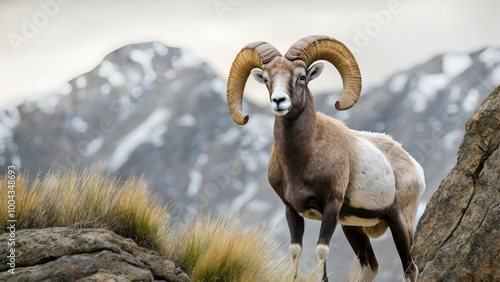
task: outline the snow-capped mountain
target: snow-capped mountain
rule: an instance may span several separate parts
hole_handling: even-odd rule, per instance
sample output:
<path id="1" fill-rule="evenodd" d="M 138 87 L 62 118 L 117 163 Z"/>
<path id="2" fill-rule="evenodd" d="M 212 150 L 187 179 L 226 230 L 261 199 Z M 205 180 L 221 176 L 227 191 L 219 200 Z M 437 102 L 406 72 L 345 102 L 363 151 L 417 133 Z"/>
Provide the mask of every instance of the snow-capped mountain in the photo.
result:
<path id="1" fill-rule="evenodd" d="M 267 179 L 267 165 L 273 141 L 272 131 L 274 118 L 271 108 L 260 108 L 246 101 L 244 107 L 251 120 L 245 127 L 234 124 L 228 112 L 225 95 L 225 81 L 215 75 L 211 68 L 187 50 L 169 47 L 157 42 L 126 46 L 108 55 L 95 69 L 72 80 L 56 93 L 0 111 L 0 166 L 4 171 L 9 163 L 36 172 L 46 172 L 52 167 L 63 169 L 102 162 L 104 167 L 126 176 L 132 174 L 144 174 L 155 188 L 159 198 L 165 202 L 175 199 L 176 207 L 187 214 L 196 214 L 200 209 L 221 212 L 233 212 L 241 209 L 250 221 L 258 222 L 265 220 L 274 226 L 284 217 L 284 206 L 269 185 Z M 392 76 L 379 86 L 364 90 L 358 104 L 350 111 L 340 112 L 334 111 L 334 104 L 340 93 L 315 95 L 316 109 L 341 119 L 352 129 L 386 132 L 391 135 L 422 164 L 426 173 L 427 189 L 423 199 L 427 201 L 454 164 L 459 144 L 465 132 L 464 126 L 476 107 L 500 82 L 500 48 L 490 48 L 470 54 L 448 54 L 436 57 L 428 62 Z M 373 245 L 381 263 L 379 281 L 400 277 L 400 264 L 389 234 Z M 338 230 L 332 243 L 333 250 L 329 270 L 342 269 L 332 277 L 343 277 L 349 266 L 345 259 L 354 255 Z M 309 241 L 304 257 L 313 258 L 313 246 L 318 232 L 307 230 L 305 241 Z M 283 242 L 288 238 L 287 226 L 281 221 L 276 232 L 277 238 Z M 386 249 L 391 249 L 390 255 L 383 255 Z"/>

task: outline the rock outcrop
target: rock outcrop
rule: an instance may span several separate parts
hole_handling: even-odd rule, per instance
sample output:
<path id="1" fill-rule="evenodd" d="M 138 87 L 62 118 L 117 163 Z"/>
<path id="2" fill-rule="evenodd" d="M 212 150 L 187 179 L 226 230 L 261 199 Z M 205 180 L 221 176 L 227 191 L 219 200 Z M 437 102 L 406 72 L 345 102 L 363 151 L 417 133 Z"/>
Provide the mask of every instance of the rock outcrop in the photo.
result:
<path id="1" fill-rule="evenodd" d="M 460 147 L 456 166 L 444 180 L 428 204 L 424 214 L 418 224 L 413 251 L 415 260 L 420 270 L 419 279 L 423 281 L 500 281 L 500 164 L 500 85 L 478 108 L 466 126 L 466 133 Z"/>
<path id="2" fill-rule="evenodd" d="M 16 258 L 15 275 L 6 271 L 11 268 L 7 265 L 7 256 L 0 257 L 0 281 L 136 281 L 190 281 L 189 277 L 179 269 L 175 267 L 174 263 L 159 256 L 152 251 L 137 246 L 133 240 L 124 238 L 107 229 L 76 229 L 63 227 L 21 230 L 16 232 Z M 0 236 L 0 242 L 7 242 L 9 234 L 5 233 Z"/>

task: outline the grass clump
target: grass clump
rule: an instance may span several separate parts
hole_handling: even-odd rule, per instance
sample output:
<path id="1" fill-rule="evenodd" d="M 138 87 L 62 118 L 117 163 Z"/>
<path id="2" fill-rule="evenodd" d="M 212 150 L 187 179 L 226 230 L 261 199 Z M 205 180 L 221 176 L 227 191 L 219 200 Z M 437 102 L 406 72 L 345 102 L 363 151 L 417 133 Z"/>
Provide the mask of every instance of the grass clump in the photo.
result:
<path id="1" fill-rule="evenodd" d="M 133 239 L 138 245 L 160 251 L 163 238 L 167 235 L 168 207 L 155 206 L 155 198 L 151 193 L 144 178 L 132 177 L 125 181 L 121 181 L 115 176 L 98 168 L 94 170 L 86 169 L 79 172 L 74 169 L 67 172 L 54 174 L 49 173 L 42 179 L 39 174 L 30 184 L 28 173 L 21 173 L 16 178 L 15 192 L 17 228 L 21 229 L 42 228 L 72 226 L 88 228 L 107 228 L 124 237 Z M 8 185 L 8 177 L 5 175 L 0 177 L 0 195 L 7 195 Z M 4 229 L 7 222 L 7 213 L 3 211 L 0 215 L 0 228 Z M 1 200 L 0 209 L 6 211 L 7 200 Z"/>
<path id="2" fill-rule="evenodd" d="M 241 216 L 237 214 L 231 217 L 211 214 L 206 214 L 198 217 L 192 225 L 186 225 L 179 233 L 174 232 L 171 236 L 176 236 L 178 240 L 176 245 L 172 245 L 168 251 L 168 256 L 173 258 L 180 264 L 191 270 L 193 281 L 292 281 L 289 271 L 290 267 L 287 259 L 279 257 L 277 251 L 278 247 L 273 243 L 272 234 L 263 227 L 245 227 Z"/>

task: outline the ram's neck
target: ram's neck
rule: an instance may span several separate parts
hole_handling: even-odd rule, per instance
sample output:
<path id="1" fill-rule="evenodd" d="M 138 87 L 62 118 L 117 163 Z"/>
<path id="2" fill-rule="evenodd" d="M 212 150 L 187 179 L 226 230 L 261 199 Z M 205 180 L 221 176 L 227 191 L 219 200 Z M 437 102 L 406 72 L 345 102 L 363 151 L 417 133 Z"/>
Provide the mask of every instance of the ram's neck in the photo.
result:
<path id="1" fill-rule="evenodd" d="M 316 136 L 316 112 L 311 94 L 309 93 L 303 110 L 299 115 L 292 119 L 276 116 L 274 128 L 274 148 L 278 151 L 283 163 L 286 167 L 291 168 L 300 164 L 304 164 L 312 155 L 314 151 Z"/>

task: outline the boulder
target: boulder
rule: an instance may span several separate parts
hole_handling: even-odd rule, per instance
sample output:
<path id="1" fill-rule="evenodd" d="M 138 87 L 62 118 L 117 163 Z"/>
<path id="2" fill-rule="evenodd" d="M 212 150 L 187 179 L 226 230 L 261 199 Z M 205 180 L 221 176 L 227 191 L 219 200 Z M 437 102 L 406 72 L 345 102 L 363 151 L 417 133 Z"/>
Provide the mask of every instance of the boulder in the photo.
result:
<path id="1" fill-rule="evenodd" d="M 420 272 L 419 281 L 500 281 L 500 174 L 500 85 L 479 107 L 466 125 L 466 133 L 459 149 L 456 165 L 444 180 L 429 202 L 416 230 L 413 254 Z"/>
<path id="2" fill-rule="evenodd" d="M 103 229 L 76 229 L 69 227 L 56 227 L 56 228 L 20 230 L 16 232 L 16 260 L 15 275 L 8 272 L 7 257 L 3 255 L 0 259 L 0 281 L 119 281 L 190 281 L 189 277 L 175 266 L 173 262 L 163 258 L 154 252 L 137 246 L 133 240 L 122 237 L 109 230 Z M 9 234 L 5 233 L 0 236 L 0 241 L 6 242 Z"/>

